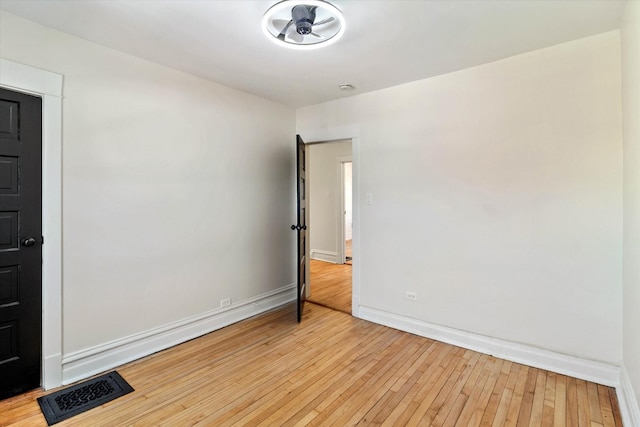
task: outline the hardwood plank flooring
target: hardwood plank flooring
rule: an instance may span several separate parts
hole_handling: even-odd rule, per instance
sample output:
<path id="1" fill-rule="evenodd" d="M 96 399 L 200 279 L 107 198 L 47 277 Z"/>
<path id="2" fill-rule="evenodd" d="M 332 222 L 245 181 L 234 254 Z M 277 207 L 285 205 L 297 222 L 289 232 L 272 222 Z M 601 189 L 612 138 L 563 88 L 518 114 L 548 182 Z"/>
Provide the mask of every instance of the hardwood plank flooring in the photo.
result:
<path id="1" fill-rule="evenodd" d="M 341 265 L 317 260 L 310 260 L 310 270 L 311 294 L 307 300 L 323 306 L 351 314 L 352 300 L 352 267 L 349 263 Z"/>
<path id="2" fill-rule="evenodd" d="M 367 425 L 400 426 L 622 426 L 615 391 L 611 388 L 522 365 L 381 326 L 308 302 L 301 325 L 295 322 L 295 305 L 289 305 L 117 368 L 121 375 L 134 387 L 135 391 L 114 401 L 60 423 L 59 426 L 334 426 Z M 37 390 L 0 402 L 0 426 L 47 426 L 35 399 L 45 392 Z"/>

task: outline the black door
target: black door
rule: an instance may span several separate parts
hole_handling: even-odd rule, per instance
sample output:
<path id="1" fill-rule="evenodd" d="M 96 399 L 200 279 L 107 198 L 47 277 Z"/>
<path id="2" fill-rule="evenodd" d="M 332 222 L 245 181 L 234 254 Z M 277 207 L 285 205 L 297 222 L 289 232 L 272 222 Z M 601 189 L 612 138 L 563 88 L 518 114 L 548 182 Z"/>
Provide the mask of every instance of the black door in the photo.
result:
<path id="1" fill-rule="evenodd" d="M 0 398 L 5 398 L 38 387 L 41 379 L 41 271 L 42 267 L 41 144 L 41 124 L 42 106 L 40 98 L 7 90 L 0 88 Z"/>
<path id="2" fill-rule="evenodd" d="M 297 230 L 297 273 L 298 277 L 297 282 L 297 319 L 299 323 L 302 318 L 304 303 L 306 299 L 306 239 L 307 229 L 305 217 L 306 202 L 305 193 L 305 182 L 306 178 L 305 163 L 305 144 L 299 135 L 297 135 L 296 148 L 297 178 L 296 177 L 297 191 L 297 224 L 291 226 L 292 230 Z"/>

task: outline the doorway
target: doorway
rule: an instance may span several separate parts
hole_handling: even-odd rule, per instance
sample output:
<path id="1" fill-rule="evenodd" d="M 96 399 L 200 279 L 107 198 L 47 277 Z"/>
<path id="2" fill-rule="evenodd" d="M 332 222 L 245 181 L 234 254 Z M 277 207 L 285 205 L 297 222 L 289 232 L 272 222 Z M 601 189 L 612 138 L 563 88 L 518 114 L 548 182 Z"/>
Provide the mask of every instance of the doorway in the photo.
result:
<path id="1" fill-rule="evenodd" d="M 353 255 L 349 252 L 352 240 L 352 142 L 351 139 L 307 144 L 307 223 L 309 227 L 307 252 L 310 256 L 307 300 L 337 310 L 352 314 L 352 265 Z"/>
<path id="2" fill-rule="evenodd" d="M 0 400 L 38 387 L 41 382 L 42 300 L 42 98 L 0 88 L 0 290 L 0 377 L 4 379 L 0 385 Z"/>
<path id="3" fill-rule="evenodd" d="M 341 202 L 342 200 L 341 212 L 343 216 L 342 227 L 342 232 L 340 236 L 340 241 L 343 242 L 342 253 L 342 263 L 351 265 L 353 258 L 352 241 L 353 231 L 352 176 L 353 165 L 352 161 L 341 162 L 341 187 L 342 191 Z"/>
<path id="4" fill-rule="evenodd" d="M 46 390 L 62 385 L 62 230 L 62 197 L 61 193 L 62 159 L 62 75 L 0 58 L 0 87 L 36 95 L 42 98 L 42 148 L 43 152 L 42 167 L 42 233 L 46 242 L 42 247 L 42 288 L 43 292 L 42 309 L 42 372 L 41 385 Z"/>

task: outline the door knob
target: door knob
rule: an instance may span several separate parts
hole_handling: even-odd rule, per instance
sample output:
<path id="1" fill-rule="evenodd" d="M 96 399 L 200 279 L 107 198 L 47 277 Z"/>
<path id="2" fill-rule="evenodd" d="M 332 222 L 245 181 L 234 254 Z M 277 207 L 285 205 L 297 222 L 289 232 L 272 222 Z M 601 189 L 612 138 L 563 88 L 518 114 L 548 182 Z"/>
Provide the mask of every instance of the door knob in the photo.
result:
<path id="1" fill-rule="evenodd" d="M 29 247 L 35 245 L 36 241 L 36 239 L 32 237 L 28 237 L 24 239 L 21 241 L 22 246 Z"/>

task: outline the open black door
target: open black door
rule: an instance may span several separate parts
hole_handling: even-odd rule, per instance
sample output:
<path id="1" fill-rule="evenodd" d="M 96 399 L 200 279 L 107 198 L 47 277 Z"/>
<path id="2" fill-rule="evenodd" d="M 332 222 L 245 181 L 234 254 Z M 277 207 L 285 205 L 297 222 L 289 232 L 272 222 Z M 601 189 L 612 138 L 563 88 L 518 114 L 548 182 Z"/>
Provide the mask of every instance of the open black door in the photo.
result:
<path id="1" fill-rule="evenodd" d="M 297 178 L 296 177 L 297 191 L 297 224 L 291 226 L 291 229 L 297 231 L 297 272 L 298 276 L 297 285 L 297 319 L 299 323 L 302 318 L 304 303 L 306 299 L 306 231 L 307 229 L 305 217 L 306 212 L 305 183 L 306 178 L 305 163 L 305 144 L 299 135 L 297 135 L 296 148 Z"/>

